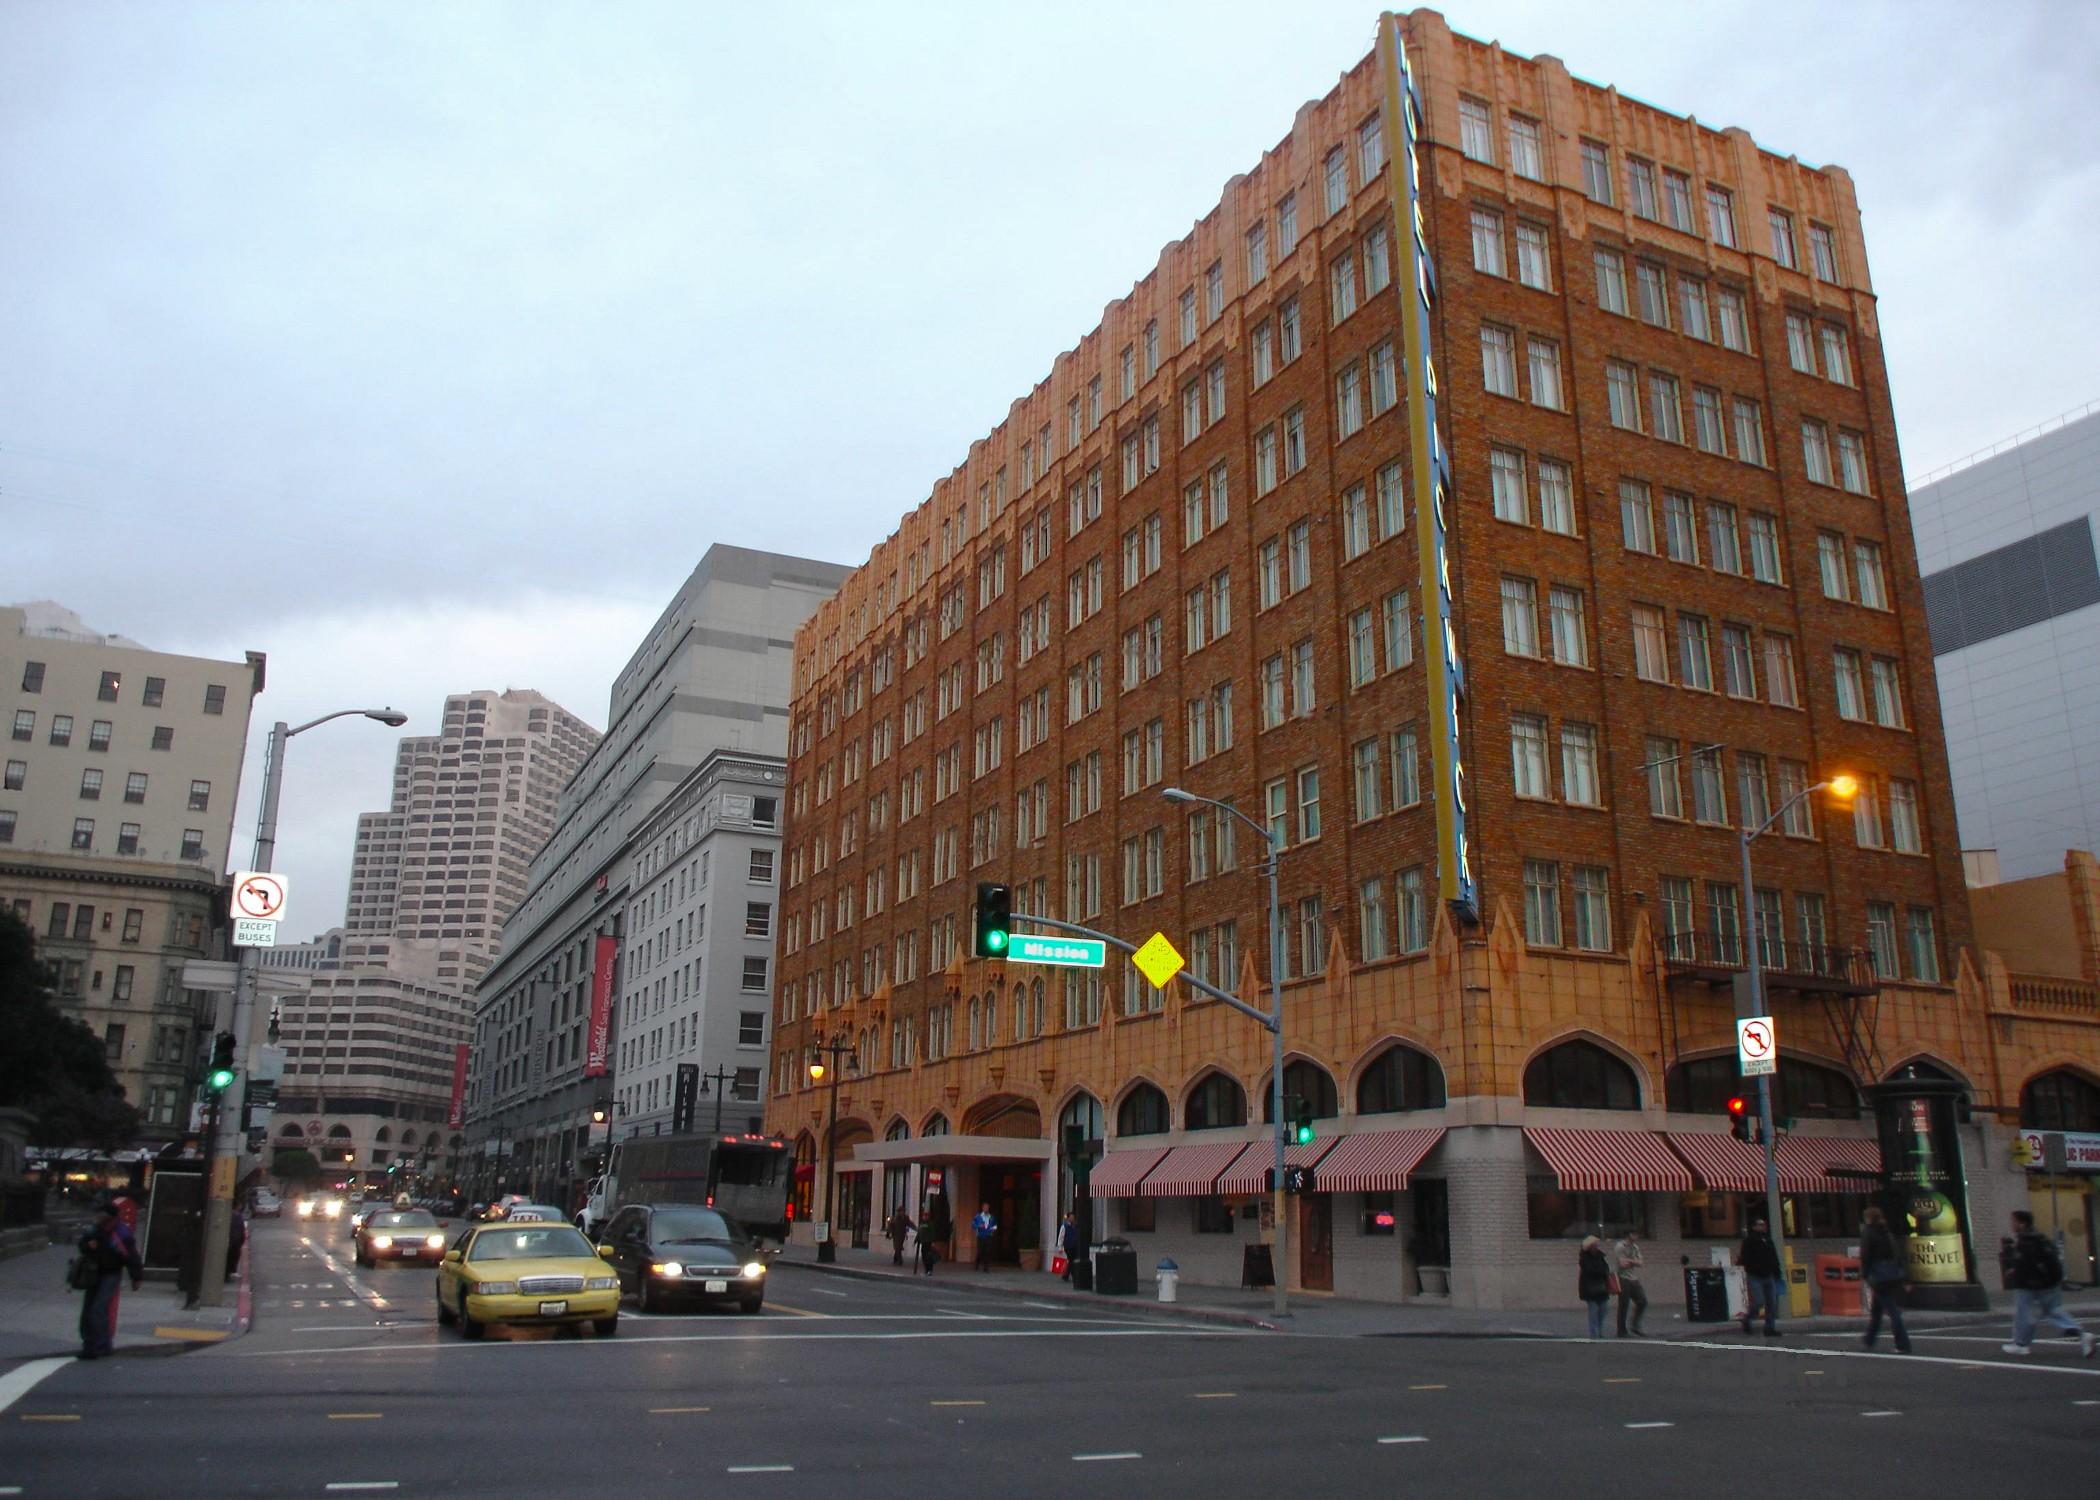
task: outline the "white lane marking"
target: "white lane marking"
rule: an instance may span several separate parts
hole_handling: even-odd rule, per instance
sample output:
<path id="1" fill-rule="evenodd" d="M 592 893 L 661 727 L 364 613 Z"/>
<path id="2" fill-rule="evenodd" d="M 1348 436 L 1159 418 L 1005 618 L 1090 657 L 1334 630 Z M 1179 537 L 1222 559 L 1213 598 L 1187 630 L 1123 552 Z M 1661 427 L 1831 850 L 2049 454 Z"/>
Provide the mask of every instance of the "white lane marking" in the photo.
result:
<path id="1" fill-rule="evenodd" d="M 54 1357 L 29 1361 L 0 1377 L 0 1413 L 4 1411 L 50 1375 L 72 1363 L 68 1358 Z"/>
<path id="2" fill-rule="evenodd" d="M 849 1296 L 847 1292 L 807 1286 L 804 1290 L 811 1293 L 839 1298 L 845 1298 Z"/>
<path id="3" fill-rule="evenodd" d="M 2002 1346 L 2007 1340 L 2003 1335 L 1967 1335 L 1948 1333 L 1915 1333 L 1910 1336 L 1915 1341 L 1926 1340 L 1978 1343 Z M 2076 1356 L 2081 1346 L 2074 1337 L 2061 1340 L 2038 1341 L 2031 1347 L 2041 1351 L 2056 1350 Z M 1853 1336 L 1842 1334 L 1814 1334 L 1818 1338 L 1849 1338 Z"/>
<path id="4" fill-rule="evenodd" d="M 979 1321 L 990 1320 L 991 1315 L 946 1307 L 939 1307 L 937 1311 L 954 1317 Z"/>
<path id="5" fill-rule="evenodd" d="M 1231 1338 L 1264 1336 L 1265 1331 L 1251 1328 L 1159 1328 L 1118 1326 L 1092 1329 L 1025 1329 L 971 1330 L 950 1329 L 904 1332 L 791 1333 L 787 1332 L 653 1335 L 602 1340 L 505 1340 L 473 1342 L 430 1342 L 301 1348 L 288 1350 L 230 1350 L 226 1357 L 267 1359 L 319 1354 L 338 1356 L 357 1354 L 427 1354 L 437 1351 L 476 1351 L 538 1349 L 609 1349 L 678 1342 L 861 1341 L 1025 1338 Z"/>
<path id="6" fill-rule="evenodd" d="M 23 1492 L 22 1488 L 18 1486 L 0 1486 L 0 1496 L 10 1496 L 21 1495 Z"/>
<path id="7" fill-rule="evenodd" d="M 355 1482 L 331 1482 L 326 1485 L 326 1490 L 332 1492 L 358 1492 L 389 1491 L 399 1488 L 399 1481 L 357 1481 Z"/>
<path id="8" fill-rule="evenodd" d="M 1038 1301 L 1024 1301 L 1024 1306 L 1059 1311 L 1065 1310 L 1061 1305 Z"/>
<path id="9" fill-rule="evenodd" d="M 1979 1362 L 1972 1359 L 1912 1354 L 1902 1356 L 1861 1349 L 1808 1348 L 1698 1340 L 1650 1341 L 1644 1347 L 1654 1349 L 1696 1349 L 1730 1352 L 1746 1356 L 1813 1357 L 1820 1360 L 1854 1358 L 1868 1360 L 1900 1359 L 1909 1364 L 1928 1363 L 1969 1370 L 2010 1371 L 2039 1374 L 2100 1377 L 2100 1368 L 2081 1365 L 2043 1364 L 2009 1359 L 2001 1362 Z"/>
<path id="10" fill-rule="evenodd" d="M 758 1465 L 728 1466 L 727 1473 L 734 1474 L 782 1473 L 795 1472 L 792 1465 L 782 1464 L 778 1465 Z"/>
<path id="11" fill-rule="evenodd" d="M 2071 1404 L 2076 1406 L 2087 1407 L 2100 1405 L 2100 1400 L 2086 1399 L 2074 1399 Z"/>
<path id="12" fill-rule="evenodd" d="M 1646 1430 L 1670 1428 L 1674 1426 L 1674 1422 L 1666 1421 L 1651 1421 L 1649 1422 L 1631 1422 L 1623 1425 L 1630 1430 Z"/>
<path id="13" fill-rule="evenodd" d="M 1864 1418 L 1899 1417 L 1902 1413 L 1897 1410 L 1865 1410 L 1860 1414 Z"/>
<path id="14" fill-rule="evenodd" d="M 1140 1459 L 1142 1454 L 1135 1451 L 1114 1452 L 1072 1455 L 1072 1462 L 1123 1461 Z"/>
<path id="15" fill-rule="evenodd" d="M 1397 1435 L 1377 1438 L 1377 1442 L 1382 1445 L 1414 1444 L 1427 1442 L 1428 1438 L 1418 1435 Z"/>

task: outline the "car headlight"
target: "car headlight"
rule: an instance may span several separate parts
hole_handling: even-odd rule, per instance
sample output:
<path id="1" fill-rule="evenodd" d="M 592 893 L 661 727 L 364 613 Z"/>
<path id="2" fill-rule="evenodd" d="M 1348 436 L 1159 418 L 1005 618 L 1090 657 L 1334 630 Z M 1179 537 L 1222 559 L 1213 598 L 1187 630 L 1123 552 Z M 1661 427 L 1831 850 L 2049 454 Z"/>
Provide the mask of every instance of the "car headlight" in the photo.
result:
<path id="1" fill-rule="evenodd" d="M 743 1265 L 742 1272 L 744 1277 L 753 1279 L 761 1277 L 765 1274 L 766 1268 L 761 1262 L 753 1261 Z"/>
<path id="2" fill-rule="evenodd" d="M 680 1262 L 674 1260 L 651 1264 L 650 1270 L 654 1274 L 670 1277 L 681 1276 L 684 1272 L 684 1265 Z"/>
<path id="3" fill-rule="evenodd" d="M 586 1290 L 597 1291 L 617 1289 L 618 1283 L 617 1277 L 600 1277 L 587 1279 Z"/>
<path id="4" fill-rule="evenodd" d="M 391 1247 L 393 1240 L 390 1235 L 373 1235 L 369 1241 L 373 1249 L 386 1249 Z"/>
<path id="5" fill-rule="evenodd" d="M 325 1206 L 325 1212 L 329 1218 L 340 1218 L 342 1211 L 342 1205 L 338 1202 L 332 1202 Z"/>
<path id="6" fill-rule="evenodd" d="M 425 1237 L 425 1245 L 430 1248 L 442 1248 L 444 1243 L 443 1234 L 432 1234 Z"/>
<path id="7" fill-rule="evenodd" d="M 519 1289 L 516 1281 L 483 1281 L 471 1284 L 469 1289 L 472 1294 L 486 1296 L 515 1294 Z"/>
<path id="8" fill-rule="evenodd" d="M 315 1205 L 309 1202 L 303 1202 L 297 1205 L 297 1212 L 300 1217 L 311 1217 L 315 1210 Z"/>

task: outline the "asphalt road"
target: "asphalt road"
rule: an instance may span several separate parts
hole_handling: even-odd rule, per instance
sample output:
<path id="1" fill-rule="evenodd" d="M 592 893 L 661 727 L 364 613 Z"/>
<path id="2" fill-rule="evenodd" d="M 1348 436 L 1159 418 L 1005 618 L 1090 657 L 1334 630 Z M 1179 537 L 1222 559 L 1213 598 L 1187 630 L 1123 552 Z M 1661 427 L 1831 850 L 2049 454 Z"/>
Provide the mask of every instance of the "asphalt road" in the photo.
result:
<path id="1" fill-rule="evenodd" d="M 1995 1330 L 1948 1331 L 1905 1360 L 1832 1340 L 1671 1344 L 1504 1339 L 1321 1338 L 1143 1319 L 1103 1309 L 960 1295 L 934 1284 L 874 1284 L 796 1268 L 777 1273 L 764 1315 L 624 1316 L 616 1339 L 526 1333 L 470 1345 L 434 1324 L 429 1270 L 353 1271 L 346 1238 L 287 1223 L 258 1230 L 256 1330 L 233 1344 L 194 1353 L 29 1367 L 0 1378 L 0 1496 L 453 1495 L 730 1496 L 1299 1495 L 1316 1485 L 1427 1495 L 1772 1496 L 1920 1492 L 1960 1495 L 2090 1494 L 2100 1439 L 2100 1363 L 2078 1360 L 2074 1344 L 2042 1341 L 2023 1363 L 1997 1357 Z"/>

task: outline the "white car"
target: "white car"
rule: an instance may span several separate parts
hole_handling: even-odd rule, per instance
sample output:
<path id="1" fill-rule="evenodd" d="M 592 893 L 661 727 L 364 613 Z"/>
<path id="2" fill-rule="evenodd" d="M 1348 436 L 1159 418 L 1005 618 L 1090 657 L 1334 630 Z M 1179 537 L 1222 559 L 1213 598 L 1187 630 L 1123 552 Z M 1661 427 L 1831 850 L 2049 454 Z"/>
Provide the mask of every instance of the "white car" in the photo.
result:
<path id="1" fill-rule="evenodd" d="M 322 1219 L 333 1221 L 342 1219 L 345 1209 L 345 1202 L 341 1196 L 333 1193 L 320 1193 L 306 1195 L 297 1202 L 296 1214 L 301 1220 Z"/>
<path id="2" fill-rule="evenodd" d="M 275 1192 L 267 1188 L 260 1188 L 255 1191 L 252 1206 L 252 1217 L 273 1217 L 280 1216 L 282 1212 L 282 1201 Z"/>

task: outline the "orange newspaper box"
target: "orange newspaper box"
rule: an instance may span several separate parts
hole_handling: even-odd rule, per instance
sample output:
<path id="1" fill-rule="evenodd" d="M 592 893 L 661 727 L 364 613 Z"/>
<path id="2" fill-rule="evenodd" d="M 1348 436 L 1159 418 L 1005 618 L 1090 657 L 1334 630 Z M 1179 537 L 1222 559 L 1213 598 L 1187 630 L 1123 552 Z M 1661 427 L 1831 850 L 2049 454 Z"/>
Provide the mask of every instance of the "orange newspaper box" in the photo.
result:
<path id="1" fill-rule="evenodd" d="M 1859 1315 L 1864 1313 L 1864 1287 L 1860 1260 L 1852 1256 L 1820 1254 L 1815 1256 L 1816 1280 L 1821 1299 L 1820 1311 L 1825 1315 Z"/>

